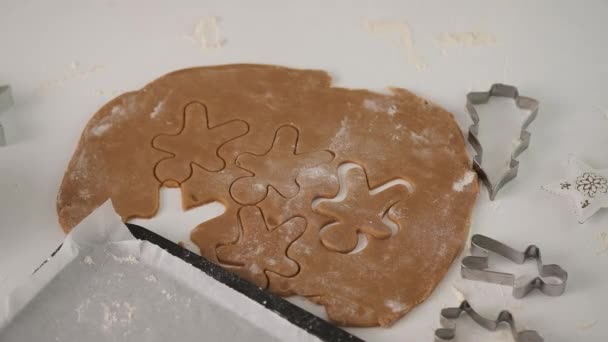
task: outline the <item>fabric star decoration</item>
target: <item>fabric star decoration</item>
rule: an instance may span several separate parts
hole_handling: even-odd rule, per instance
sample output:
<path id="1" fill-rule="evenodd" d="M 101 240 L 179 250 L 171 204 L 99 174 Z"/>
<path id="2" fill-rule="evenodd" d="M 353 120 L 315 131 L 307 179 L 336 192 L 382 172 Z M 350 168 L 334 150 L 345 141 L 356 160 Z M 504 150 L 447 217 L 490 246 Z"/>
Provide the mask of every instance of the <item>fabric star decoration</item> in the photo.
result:
<path id="1" fill-rule="evenodd" d="M 582 223 L 597 212 L 600 208 L 608 208 L 608 169 L 604 169 L 596 170 L 591 167 L 574 156 L 570 156 L 568 164 L 568 178 L 560 180 L 559 182 L 543 186 L 541 187 L 545 190 L 555 194 L 568 197 L 575 210 L 579 223 Z"/>

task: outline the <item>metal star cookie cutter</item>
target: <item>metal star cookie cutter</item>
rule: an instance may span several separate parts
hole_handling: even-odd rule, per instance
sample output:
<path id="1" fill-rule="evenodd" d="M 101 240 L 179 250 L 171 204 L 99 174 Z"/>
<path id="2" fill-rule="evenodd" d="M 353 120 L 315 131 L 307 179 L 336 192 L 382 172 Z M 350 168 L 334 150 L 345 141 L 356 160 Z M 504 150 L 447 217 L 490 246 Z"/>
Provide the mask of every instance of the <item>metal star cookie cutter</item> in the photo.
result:
<path id="1" fill-rule="evenodd" d="M 441 312 L 440 323 L 442 327 L 435 331 L 435 342 L 452 341 L 456 336 L 455 332 L 456 328 L 456 321 L 464 312 L 468 315 L 480 326 L 490 331 L 496 331 L 502 322 L 509 325 L 513 337 L 516 342 L 542 342 L 545 340 L 535 330 L 529 330 L 517 331 L 514 318 L 509 311 L 504 310 L 500 312 L 495 320 L 488 319 L 480 315 L 473 309 L 469 303 L 465 300 L 458 307 L 444 308 Z"/>
<path id="2" fill-rule="evenodd" d="M 6 85 L 7 86 L 0 86 L 0 113 L 1 113 L 9 109 L 13 104 L 13 99 L 12 99 L 10 86 Z M 3 127 L 0 122 L 0 147 L 6 145 L 6 140 Z"/>
<path id="3" fill-rule="evenodd" d="M 529 245 L 524 252 L 520 252 L 498 241 L 482 235 L 476 234 L 471 238 L 471 250 L 472 256 L 468 256 L 463 259 L 461 263 L 461 275 L 466 279 L 481 281 L 503 285 L 507 285 L 513 287 L 512 295 L 516 298 L 523 298 L 534 289 L 538 289 L 544 294 L 550 296 L 559 296 L 565 292 L 568 275 L 566 271 L 558 265 L 554 264 L 544 265 L 542 262 L 540 250 L 536 245 Z M 488 261 L 488 251 L 502 256 L 512 261 L 517 264 L 522 264 L 528 259 L 535 259 L 538 267 L 539 275 L 533 279 L 527 282 L 518 284 L 514 274 L 497 272 L 498 271 L 488 270 L 489 266 Z M 546 282 L 541 278 L 548 277 L 556 278 L 560 282 Z"/>
<path id="4" fill-rule="evenodd" d="M 488 92 L 471 92 L 466 95 L 467 101 L 466 108 L 473 122 L 468 131 L 468 141 L 475 150 L 476 155 L 473 159 L 473 168 L 481 180 L 488 190 L 490 200 L 494 200 L 497 193 L 504 185 L 516 177 L 518 172 L 519 163 L 516 159 L 520 154 L 528 148 L 530 141 L 531 135 L 527 130 L 528 127 L 538 114 L 539 102 L 533 98 L 519 96 L 517 88 L 513 86 L 502 84 L 493 84 Z M 492 183 L 485 170 L 482 165 L 483 148 L 478 138 L 479 124 L 479 116 L 474 105 L 484 104 L 488 102 L 491 97 L 503 97 L 512 98 L 515 102 L 518 108 L 530 111 L 530 113 L 522 123 L 518 144 L 514 148 L 511 153 L 509 164 L 509 169 L 501 176 L 496 184 Z"/>

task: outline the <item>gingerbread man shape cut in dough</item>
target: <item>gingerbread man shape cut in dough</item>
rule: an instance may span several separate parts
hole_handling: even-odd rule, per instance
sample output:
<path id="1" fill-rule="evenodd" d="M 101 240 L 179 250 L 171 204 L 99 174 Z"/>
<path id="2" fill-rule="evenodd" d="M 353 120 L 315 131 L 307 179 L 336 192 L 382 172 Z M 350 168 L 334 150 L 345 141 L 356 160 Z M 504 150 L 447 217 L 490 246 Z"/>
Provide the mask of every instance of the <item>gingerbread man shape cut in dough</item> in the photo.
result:
<path id="1" fill-rule="evenodd" d="M 238 220 L 241 231 L 239 239 L 233 244 L 217 246 L 216 251 L 218 260 L 223 263 L 245 267 L 249 271 L 246 275 L 254 279 L 248 279 L 261 287 L 267 287 L 268 280 L 264 272 L 269 271 L 285 277 L 295 276 L 299 271 L 299 265 L 293 260 L 287 257 L 287 250 L 291 244 L 303 234 L 306 228 L 306 220 L 302 217 L 293 217 L 272 230 L 267 227 L 261 209 L 255 206 L 247 206 L 241 208 L 238 213 Z"/>
<path id="2" fill-rule="evenodd" d="M 375 189 L 370 189 L 366 173 L 362 167 L 353 167 L 346 172 L 344 178 L 339 185 L 346 188 L 346 195 L 343 200 L 337 201 L 338 196 L 333 199 L 321 200 L 314 206 L 314 210 L 323 215 L 333 218 L 337 221 L 328 225 L 320 230 L 321 241 L 325 247 L 331 250 L 343 253 L 347 253 L 355 249 L 358 239 L 357 234 L 361 232 L 378 239 L 385 239 L 392 236 L 392 230 L 383 220 L 392 206 L 403 198 L 408 189 L 402 184 L 394 185 L 382 190 L 382 186 Z"/>
<path id="3" fill-rule="evenodd" d="M 173 156 L 162 160 L 155 167 L 155 175 L 160 182 L 174 181 L 180 184 L 191 177 L 193 163 L 208 171 L 215 172 L 221 171 L 226 165 L 225 161 L 219 156 L 218 151 L 224 144 L 246 134 L 250 126 L 243 120 L 231 120 L 214 126 L 210 126 L 207 108 L 204 104 L 197 102 L 192 102 L 185 107 L 182 129 L 176 134 L 162 134 L 155 137 L 152 142 L 153 147 L 159 150 L 173 154 Z"/>
<path id="4" fill-rule="evenodd" d="M 332 161 L 334 157 L 333 153 L 328 150 L 302 153 L 298 153 L 297 149 L 299 132 L 294 126 L 282 126 L 277 130 L 272 144 L 269 150 L 263 155 L 258 155 L 246 152 L 239 155 L 236 160 L 237 166 L 253 173 L 253 175 L 237 179 L 232 185 L 230 191 L 233 198 L 238 202 L 245 205 L 257 204 L 266 197 L 270 185 L 284 198 L 292 198 L 298 194 L 300 188 L 295 179 L 301 171 Z"/>

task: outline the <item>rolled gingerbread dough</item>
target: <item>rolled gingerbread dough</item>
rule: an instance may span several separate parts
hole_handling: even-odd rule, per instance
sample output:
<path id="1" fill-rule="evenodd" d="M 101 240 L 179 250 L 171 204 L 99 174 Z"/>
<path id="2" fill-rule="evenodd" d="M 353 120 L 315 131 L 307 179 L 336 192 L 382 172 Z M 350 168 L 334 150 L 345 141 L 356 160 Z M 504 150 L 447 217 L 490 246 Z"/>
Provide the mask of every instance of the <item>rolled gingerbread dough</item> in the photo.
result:
<path id="1" fill-rule="evenodd" d="M 268 65 L 228 65 L 180 70 L 163 76 L 138 91 L 123 94 L 103 106 L 89 121 L 66 171 L 57 199 L 58 219 L 66 232 L 109 198 L 123 219 L 154 217 L 159 205 L 160 186 L 181 187 L 183 208 L 189 208 L 217 201 L 227 208 L 222 215 L 192 228 L 191 238 L 207 258 L 276 293 L 287 296 L 298 294 L 324 306 L 331 321 L 350 326 L 388 326 L 428 297 L 463 247 L 479 185 L 471 173 L 462 134 L 450 113 L 404 89 L 391 89 L 389 94 L 332 87 L 330 76 L 324 71 L 292 69 Z M 473 180 L 464 185 L 462 179 Z"/>

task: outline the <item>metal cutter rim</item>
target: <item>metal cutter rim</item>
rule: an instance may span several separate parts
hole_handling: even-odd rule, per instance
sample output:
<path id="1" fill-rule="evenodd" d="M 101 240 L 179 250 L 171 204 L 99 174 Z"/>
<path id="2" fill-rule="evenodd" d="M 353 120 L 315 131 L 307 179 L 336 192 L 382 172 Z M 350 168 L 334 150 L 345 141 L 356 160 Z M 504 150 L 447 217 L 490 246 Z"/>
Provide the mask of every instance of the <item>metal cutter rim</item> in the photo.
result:
<path id="1" fill-rule="evenodd" d="M 517 157 L 528 148 L 531 138 L 531 134 L 527 130 L 528 127 L 538 114 L 539 104 L 537 100 L 527 97 L 520 96 L 516 87 L 498 83 L 492 85 L 489 91 L 483 92 L 468 92 L 467 97 L 466 108 L 473 122 L 469 127 L 468 136 L 468 140 L 476 153 L 473 159 L 473 170 L 478 174 L 479 178 L 488 190 L 490 200 L 494 200 L 497 193 L 504 185 L 516 177 L 518 173 L 519 161 L 517 161 Z M 512 98 L 515 102 L 518 108 L 531 111 L 522 123 L 519 138 L 519 142 L 511 152 L 509 164 L 509 169 L 493 184 L 485 170 L 482 166 L 483 148 L 478 137 L 480 119 L 474 105 L 484 104 L 488 102 L 491 97 L 501 97 Z"/>

